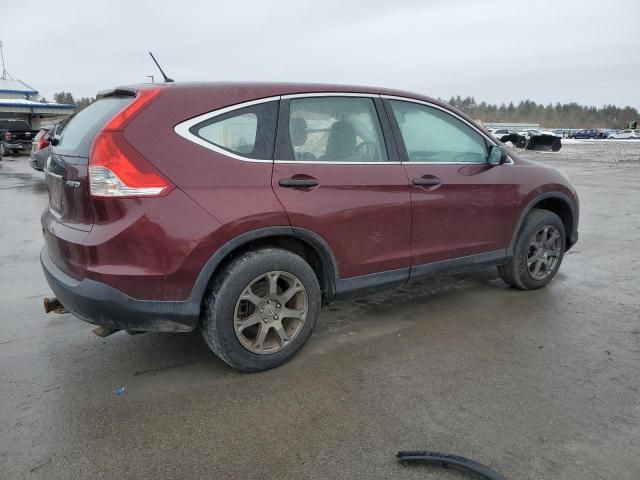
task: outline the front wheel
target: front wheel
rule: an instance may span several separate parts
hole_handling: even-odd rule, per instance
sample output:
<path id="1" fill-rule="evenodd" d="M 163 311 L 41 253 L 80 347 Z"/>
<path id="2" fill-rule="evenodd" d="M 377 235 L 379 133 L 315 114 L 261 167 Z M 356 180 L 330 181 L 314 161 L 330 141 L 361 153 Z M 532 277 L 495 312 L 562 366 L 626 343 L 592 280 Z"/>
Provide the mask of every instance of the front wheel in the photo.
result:
<path id="1" fill-rule="evenodd" d="M 239 370 L 254 372 L 277 367 L 291 358 L 303 345 L 311 335 L 319 314 L 321 299 L 320 287 L 314 271 L 303 258 L 289 251 L 276 248 L 262 248 L 242 255 L 232 262 L 213 283 L 206 299 L 201 328 L 204 339 L 211 350 L 226 363 Z"/>
<path id="2" fill-rule="evenodd" d="M 536 289 L 546 286 L 556 274 L 562 262 L 565 250 L 566 236 L 563 221 L 554 213 L 546 210 L 534 209 L 526 217 L 515 242 L 513 256 L 507 264 L 498 267 L 498 272 L 503 281 L 512 286 L 524 290 Z"/>

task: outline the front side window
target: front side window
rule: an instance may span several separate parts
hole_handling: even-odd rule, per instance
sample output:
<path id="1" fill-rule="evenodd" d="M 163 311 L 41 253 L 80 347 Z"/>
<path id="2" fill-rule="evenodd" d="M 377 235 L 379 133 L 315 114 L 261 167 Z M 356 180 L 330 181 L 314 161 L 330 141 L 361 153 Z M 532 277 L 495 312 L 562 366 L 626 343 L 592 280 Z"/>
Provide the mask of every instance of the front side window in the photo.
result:
<path id="1" fill-rule="evenodd" d="M 388 159 L 376 110 L 372 99 L 356 97 L 315 97 L 290 100 L 289 127 L 289 136 L 294 157 L 285 160 L 341 162 L 383 162 Z"/>
<path id="2" fill-rule="evenodd" d="M 275 140 L 275 132 L 278 106 L 277 102 L 272 101 L 241 108 L 206 120 L 189 128 L 191 133 L 208 142 L 229 152 L 245 157 L 255 159 L 271 159 Z"/>
<path id="3" fill-rule="evenodd" d="M 487 159 L 487 148 L 483 137 L 473 129 L 452 115 L 436 108 L 410 102 L 391 100 L 390 103 L 407 151 L 409 162 L 485 163 Z"/>

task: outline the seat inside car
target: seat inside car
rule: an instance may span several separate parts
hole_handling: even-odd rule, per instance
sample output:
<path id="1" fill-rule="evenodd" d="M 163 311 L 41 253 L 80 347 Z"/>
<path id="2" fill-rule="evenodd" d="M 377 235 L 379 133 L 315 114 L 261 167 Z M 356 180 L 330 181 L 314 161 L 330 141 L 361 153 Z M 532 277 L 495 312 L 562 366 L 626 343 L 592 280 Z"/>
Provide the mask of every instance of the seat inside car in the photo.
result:
<path id="1" fill-rule="evenodd" d="M 320 160 L 345 160 L 354 155 L 357 142 L 355 129 L 350 123 L 344 120 L 338 120 L 331 125 L 330 131 L 328 137 L 325 153 Z"/>

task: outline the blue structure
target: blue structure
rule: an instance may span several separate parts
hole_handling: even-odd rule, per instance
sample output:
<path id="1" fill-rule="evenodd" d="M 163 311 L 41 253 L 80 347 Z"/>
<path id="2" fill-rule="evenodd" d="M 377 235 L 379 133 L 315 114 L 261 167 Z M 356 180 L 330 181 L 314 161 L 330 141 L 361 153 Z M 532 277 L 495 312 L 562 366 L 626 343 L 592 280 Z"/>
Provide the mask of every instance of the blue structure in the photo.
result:
<path id="1" fill-rule="evenodd" d="M 37 101 L 38 91 L 34 89 L 21 80 L 5 79 L 0 78 L 0 118 L 17 118 L 28 121 L 33 129 L 37 129 L 42 125 L 56 123 L 74 112 L 75 105 L 69 104 L 62 104 L 50 102 L 44 103 Z"/>

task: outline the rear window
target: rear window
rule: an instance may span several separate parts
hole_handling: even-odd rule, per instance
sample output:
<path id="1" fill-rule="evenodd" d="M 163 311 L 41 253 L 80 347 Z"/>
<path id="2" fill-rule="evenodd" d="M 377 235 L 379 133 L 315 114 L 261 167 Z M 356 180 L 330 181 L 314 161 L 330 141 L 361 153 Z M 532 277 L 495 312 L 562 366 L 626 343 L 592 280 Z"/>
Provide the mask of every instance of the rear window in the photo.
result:
<path id="1" fill-rule="evenodd" d="M 31 130 L 29 124 L 25 121 L 18 120 L 14 121 L 8 120 L 0 120 L 0 130 Z"/>
<path id="2" fill-rule="evenodd" d="M 108 97 L 99 100 L 93 103 L 74 116 L 64 128 L 59 137 L 59 142 L 55 149 L 56 153 L 72 156 L 88 157 L 93 139 L 99 130 L 118 112 L 122 109 L 134 99 L 133 97 Z"/>

